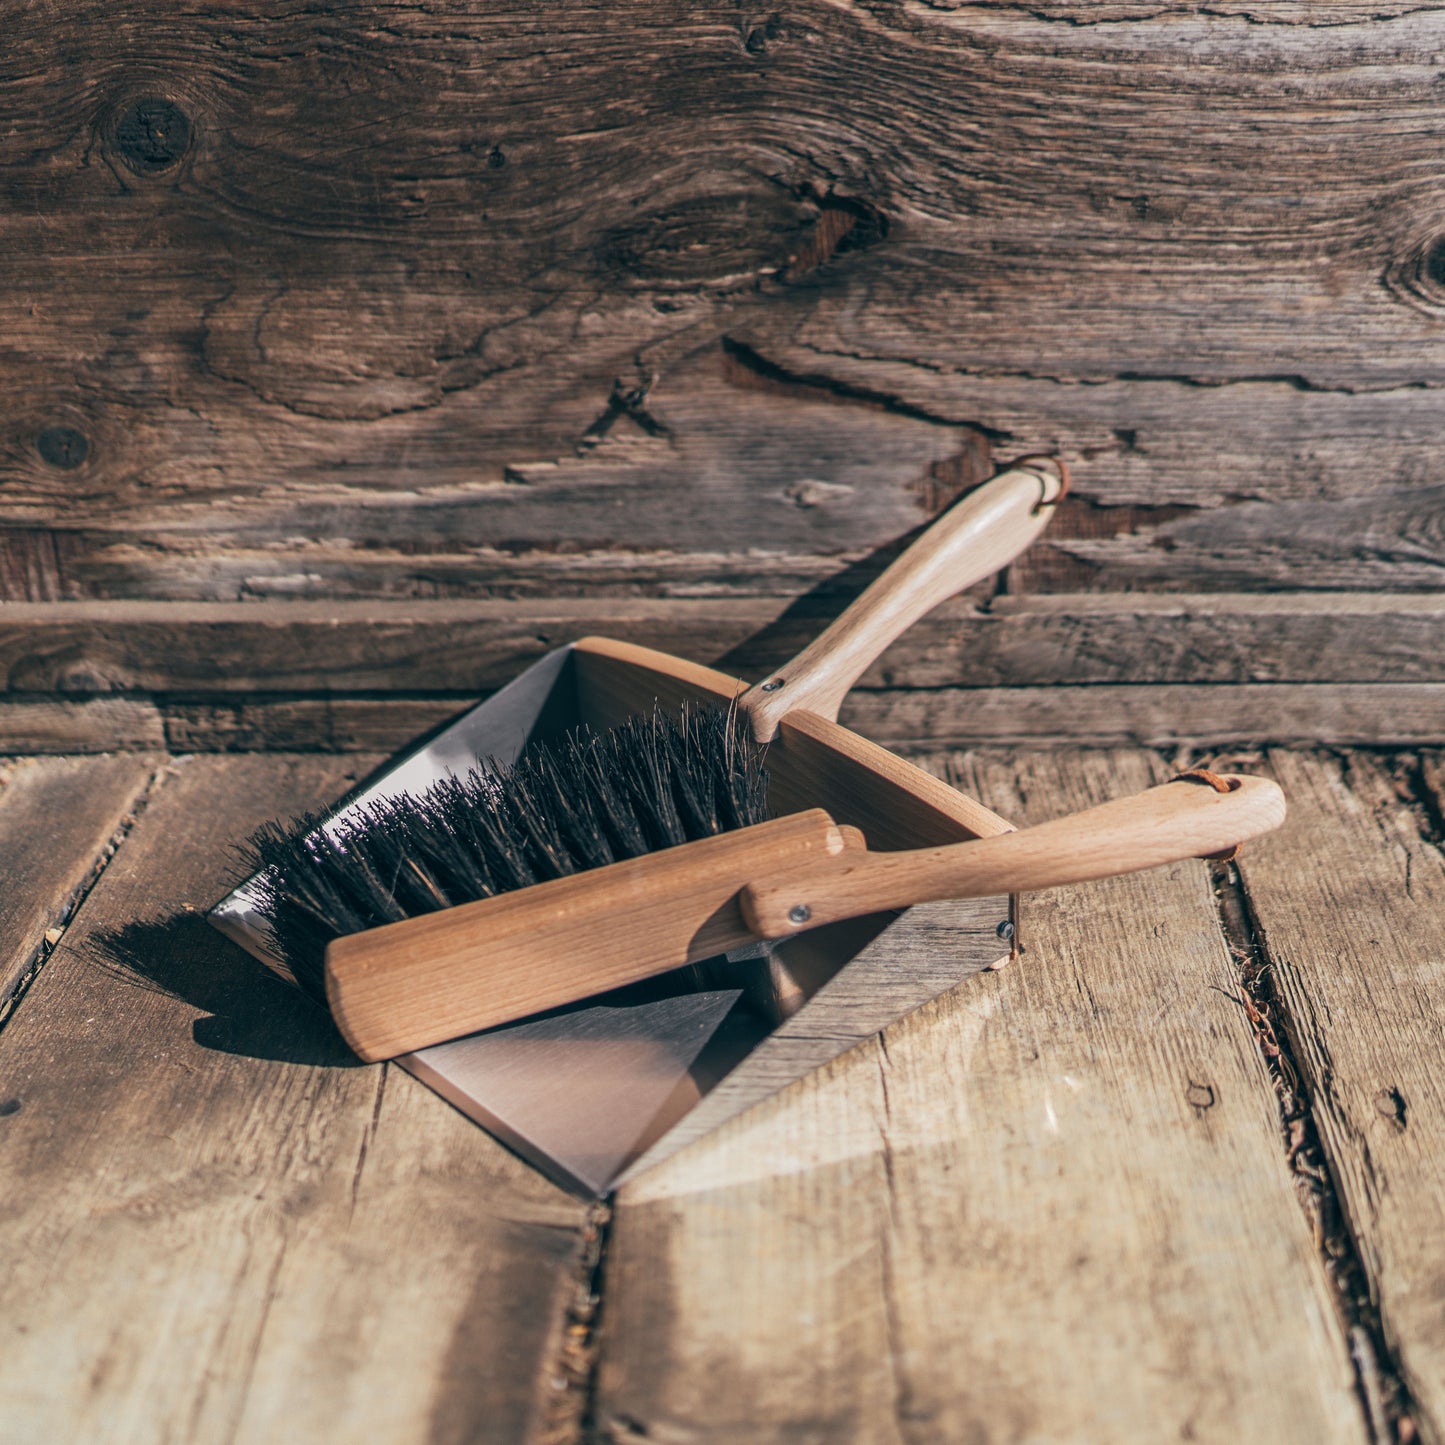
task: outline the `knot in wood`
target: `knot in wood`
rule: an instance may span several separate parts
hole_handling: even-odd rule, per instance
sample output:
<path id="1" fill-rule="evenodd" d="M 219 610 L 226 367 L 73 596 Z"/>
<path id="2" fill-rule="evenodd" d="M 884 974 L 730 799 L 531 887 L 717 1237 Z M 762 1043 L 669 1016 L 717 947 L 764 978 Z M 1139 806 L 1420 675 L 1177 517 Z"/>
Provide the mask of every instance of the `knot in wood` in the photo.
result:
<path id="1" fill-rule="evenodd" d="M 1445 312 L 1445 235 L 1432 235 L 1417 242 L 1386 267 L 1383 278 L 1387 287 L 1398 300 L 1437 317 Z"/>
<path id="2" fill-rule="evenodd" d="M 1426 248 L 1423 258 L 1423 272 L 1429 280 L 1440 286 L 1445 287 L 1445 237 L 1439 237 Z"/>
<path id="3" fill-rule="evenodd" d="M 178 105 L 165 97 L 144 97 L 132 103 L 121 115 L 115 126 L 115 141 L 119 159 L 136 175 L 154 175 L 169 169 L 179 161 L 189 147 L 192 128 L 189 118 Z"/>
<path id="4" fill-rule="evenodd" d="M 58 425 L 45 428 L 36 438 L 36 449 L 43 460 L 48 464 L 59 469 L 70 470 L 80 466 L 87 458 L 89 451 L 89 442 L 85 435 L 73 427 Z"/>

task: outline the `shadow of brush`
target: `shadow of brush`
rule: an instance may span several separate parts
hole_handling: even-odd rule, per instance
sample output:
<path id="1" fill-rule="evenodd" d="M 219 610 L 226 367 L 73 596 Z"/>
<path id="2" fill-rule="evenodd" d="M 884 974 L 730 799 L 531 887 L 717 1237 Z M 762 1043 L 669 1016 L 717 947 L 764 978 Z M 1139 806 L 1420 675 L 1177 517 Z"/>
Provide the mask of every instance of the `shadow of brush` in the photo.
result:
<path id="1" fill-rule="evenodd" d="M 290 1063 L 358 1068 L 362 1064 L 342 1039 L 328 1013 L 294 986 L 286 983 L 212 928 L 200 914 L 183 913 L 160 919 L 134 922 L 95 935 L 86 949 L 96 963 L 130 983 L 153 988 L 206 1013 L 193 1022 L 193 1039 L 199 1046 L 219 1052 Z"/>
<path id="2" fill-rule="evenodd" d="M 802 651 L 926 531 L 935 519 L 930 518 L 905 534 L 846 566 L 793 599 L 777 617 L 714 660 L 711 665 L 725 672 L 747 678 L 764 678 Z M 992 581 L 975 586 L 992 587 Z"/>

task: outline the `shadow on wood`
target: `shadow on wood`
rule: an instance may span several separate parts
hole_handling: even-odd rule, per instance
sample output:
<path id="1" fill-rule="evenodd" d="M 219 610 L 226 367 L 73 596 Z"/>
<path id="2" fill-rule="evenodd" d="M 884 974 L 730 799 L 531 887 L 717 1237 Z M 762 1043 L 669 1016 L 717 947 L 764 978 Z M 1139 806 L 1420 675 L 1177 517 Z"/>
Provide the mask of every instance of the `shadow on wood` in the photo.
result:
<path id="1" fill-rule="evenodd" d="M 718 670 L 745 677 L 761 678 L 796 654 L 809 640 L 822 632 L 931 526 L 936 517 L 929 517 L 912 529 L 826 577 L 795 597 L 776 617 L 706 663 Z M 1000 585 L 998 575 L 958 594 L 977 603 L 994 594 Z"/>
<path id="2" fill-rule="evenodd" d="M 102 932 L 85 946 L 89 959 L 131 983 L 155 988 L 207 1013 L 193 1022 L 193 1040 L 201 1047 L 223 1053 L 309 1065 L 360 1067 L 360 1061 L 341 1039 L 328 1013 L 232 944 L 220 938 L 199 914 L 182 913 L 161 919 L 135 922 Z"/>

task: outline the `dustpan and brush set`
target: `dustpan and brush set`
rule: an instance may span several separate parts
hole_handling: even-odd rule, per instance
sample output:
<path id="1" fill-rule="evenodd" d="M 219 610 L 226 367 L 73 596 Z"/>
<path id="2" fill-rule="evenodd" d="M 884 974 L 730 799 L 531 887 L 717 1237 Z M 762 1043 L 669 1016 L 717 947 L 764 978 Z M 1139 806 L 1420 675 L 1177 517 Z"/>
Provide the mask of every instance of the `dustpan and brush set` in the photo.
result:
<path id="1" fill-rule="evenodd" d="M 215 926 L 327 1005 L 346 1040 L 364 1060 L 394 1059 L 551 1176 L 586 1193 L 603 1193 L 1008 953 L 1016 933 L 1016 894 L 1229 851 L 1283 820 L 1283 795 L 1266 779 L 1198 774 L 1021 832 L 975 801 L 835 721 L 846 692 L 891 642 L 933 607 L 1007 564 L 1041 532 L 1066 483 L 1061 465 L 1033 459 L 1013 465 L 947 511 L 800 655 L 758 684 L 624 641 L 591 637 L 550 652 L 501 691 L 386 768 L 324 815 L 262 830 L 251 844 L 256 873 L 212 910 Z"/>

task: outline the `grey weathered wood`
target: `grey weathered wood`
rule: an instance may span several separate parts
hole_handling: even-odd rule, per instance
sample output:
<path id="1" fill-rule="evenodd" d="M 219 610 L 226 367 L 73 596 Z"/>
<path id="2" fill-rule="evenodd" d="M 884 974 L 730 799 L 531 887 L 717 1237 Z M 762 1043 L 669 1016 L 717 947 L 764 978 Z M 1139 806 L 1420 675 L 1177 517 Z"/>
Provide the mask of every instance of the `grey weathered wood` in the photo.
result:
<path id="1" fill-rule="evenodd" d="M 267 814 L 316 803 L 345 786 L 355 769 L 339 759 L 184 759 L 158 780 L 146 809 L 0 1037 L 0 1172 L 12 1182 L 0 1228 L 0 1383 L 7 1440 L 325 1441 L 518 1439 L 545 1419 L 585 1210 L 541 1180 L 413 1079 L 391 1068 L 357 1068 L 325 1017 L 214 932 L 199 914 L 234 874 L 230 845 Z M 142 987 L 127 964 L 154 980 Z"/>
<path id="2" fill-rule="evenodd" d="M 1329 745 L 1420 745 L 1445 737 L 1445 686 L 1435 684 L 1170 686 L 1104 686 L 853 693 L 841 713 L 843 724 L 895 747 L 970 746 L 979 744 L 1062 745 L 1068 744 L 1169 746 L 1185 742 L 1210 747 L 1245 741 Z"/>
<path id="3" fill-rule="evenodd" d="M 165 727 L 160 709 L 154 701 L 143 697 L 99 696 L 81 697 L 0 696 L 0 751 L 11 753 L 81 753 L 160 750 L 166 746 Z"/>
<path id="4" fill-rule="evenodd" d="M 1445 684 L 1152 685 L 856 691 L 843 707 L 843 723 L 895 749 L 1016 743 L 1029 746 L 1118 745 L 1221 747 L 1245 743 L 1417 746 L 1445 737 Z M 465 711 L 474 696 L 341 697 L 223 697 L 201 702 L 125 700 L 123 718 L 144 718 L 142 737 L 127 744 L 127 729 L 116 727 L 110 699 L 49 701 L 43 708 L 0 702 L 0 744 L 38 752 L 97 752 L 121 746 L 159 747 L 163 739 L 178 751 L 391 751 Z"/>
<path id="5" fill-rule="evenodd" d="M 0 605 L 0 706 L 0 741 L 10 749 L 51 752 L 168 745 L 176 750 L 391 750 L 509 680 L 548 649 L 589 632 L 619 636 L 756 677 L 798 651 L 844 603 L 842 593 L 797 606 L 777 597 L 721 600 L 352 601 L 201 605 L 143 602 Z M 906 633 L 865 676 L 848 713 L 867 733 L 894 744 L 1054 741 L 1420 743 L 1445 735 L 1440 698 L 1445 603 L 1435 594 L 1074 594 L 977 599 L 947 605 Z"/>
<path id="6" fill-rule="evenodd" d="M 63 927 L 80 895 L 103 869 L 157 766 L 154 760 L 123 756 L 95 758 L 43 758 L 0 762 L 0 972 L 0 1021 L 9 1011 L 10 1001 L 41 962 L 51 931 Z"/>
<path id="7" fill-rule="evenodd" d="M 903 358 L 860 358 L 805 344 L 795 336 L 757 335 L 775 375 L 806 375 L 845 391 L 870 385 L 900 405 L 950 420 L 979 415 L 1004 434 L 995 447 L 1005 456 L 1015 447 L 1062 449 L 1074 463 L 1075 493 L 1012 577 L 1021 590 L 1255 588 L 1439 588 L 1443 577 L 1440 496 L 1434 461 L 1440 411 L 1433 381 L 1384 391 L 1313 388 L 1290 376 L 1213 385 L 1140 377 L 1078 385 L 922 366 Z"/>
<path id="8" fill-rule="evenodd" d="M 1063 441 L 1077 458 L 1079 497 L 1109 507 L 1206 510 L 1077 526 L 1060 562 L 1067 585 L 1437 587 L 1441 564 L 1436 475 L 1445 296 L 1432 146 L 1445 119 L 1435 81 L 1442 20 L 1433 8 L 1332 6 L 1328 25 L 1293 0 L 1169 10 L 1132 3 L 858 10 L 807 0 L 776 16 L 654 3 L 621 12 L 377 5 L 258 15 L 232 6 L 160 28 L 93 1 L 11 16 L 0 92 L 9 203 L 0 218 L 8 281 L 0 305 L 7 411 L 0 437 L 0 578 L 8 595 L 230 597 L 358 590 L 390 595 L 628 583 L 638 562 L 665 585 L 753 590 L 808 575 L 819 554 L 868 550 L 919 519 L 942 474 L 956 482 L 983 444 L 1020 452 Z M 172 106 L 147 132 L 137 102 Z"/>
<path id="9" fill-rule="evenodd" d="M 1424 800 L 1437 811 L 1421 819 L 1402 801 L 1397 783 L 1376 759 L 1354 754 L 1344 766 L 1332 758 L 1282 752 L 1271 755 L 1271 766 L 1290 798 L 1290 820 L 1275 840 L 1242 856 L 1240 872 L 1263 933 L 1274 984 L 1326 1154 L 1352 1230 L 1389 1345 L 1421 1413 L 1418 1423 L 1427 1440 L 1445 1434 L 1445 1325 L 1438 1305 L 1445 1248 L 1445 1175 L 1439 1143 L 1445 1124 L 1445 1096 L 1439 1063 L 1445 1041 L 1445 876 L 1438 830 L 1440 793 Z"/>
<path id="10" fill-rule="evenodd" d="M 164 727 L 169 745 L 181 752 L 249 751 L 392 752 L 459 715 L 476 700 L 472 697 L 430 698 L 302 697 L 294 698 L 247 698 L 192 702 L 176 701 L 163 704 Z"/>
<path id="11" fill-rule="evenodd" d="M 589 633 L 628 640 L 701 662 L 725 661 L 743 676 L 759 676 L 806 645 L 862 584 L 839 576 L 836 592 L 809 602 L 778 596 L 717 599 L 647 598 L 406 601 L 347 600 L 230 604 L 133 601 L 0 605 L 0 690 L 23 694 L 163 693 L 198 698 L 287 692 L 480 694 L 494 690 L 557 645 Z M 1111 683 L 1445 682 L 1445 593 L 1071 594 L 946 603 L 902 635 L 860 681 L 864 688 L 1000 687 Z"/>
<path id="12" fill-rule="evenodd" d="M 1008 970 L 971 979 L 867 1045 L 630 1184 L 619 1196 L 607 1268 L 597 1412 L 600 1427 L 623 1439 L 1156 1441 L 1162 1438 L 1364 1441 L 1346 1348 L 1286 1165 L 1272 1090 L 1232 991 L 1237 985 L 1202 864 L 1027 899 L 1025 959 Z M 1157 780 L 1158 762 L 1142 756 L 1065 754 L 1044 761 L 960 763 L 960 782 L 1009 817 L 1037 819 Z"/>

